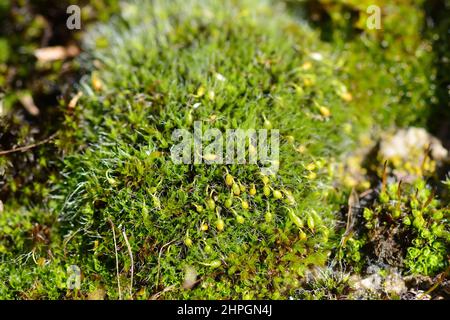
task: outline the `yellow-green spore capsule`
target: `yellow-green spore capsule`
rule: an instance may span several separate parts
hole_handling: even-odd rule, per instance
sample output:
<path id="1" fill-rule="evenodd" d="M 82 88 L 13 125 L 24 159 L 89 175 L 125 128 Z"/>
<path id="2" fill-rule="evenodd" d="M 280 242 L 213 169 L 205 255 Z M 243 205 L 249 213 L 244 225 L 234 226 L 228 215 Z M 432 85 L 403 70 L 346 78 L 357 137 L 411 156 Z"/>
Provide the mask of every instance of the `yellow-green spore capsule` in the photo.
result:
<path id="1" fill-rule="evenodd" d="M 274 190 L 273 193 L 274 198 L 277 199 L 281 199 L 283 196 L 281 192 L 282 191 L 276 190 Z"/>
<path id="2" fill-rule="evenodd" d="M 212 198 L 208 199 L 207 204 L 207 205 L 210 210 L 214 210 L 216 205 L 215 206 L 215 202 Z"/>
<path id="3" fill-rule="evenodd" d="M 238 184 L 234 183 L 232 186 L 232 190 L 234 195 L 239 196 L 241 192 L 241 190 Z"/>
<path id="4" fill-rule="evenodd" d="M 266 197 L 269 197 L 271 193 L 270 187 L 266 186 L 263 187 L 263 192 Z"/>
<path id="5" fill-rule="evenodd" d="M 231 208 L 233 203 L 231 198 L 229 198 L 225 200 L 224 205 L 225 207 L 229 209 L 230 208 Z"/>
<path id="6" fill-rule="evenodd" d="M 228 186 L 232 186 L 234 182 L 234 178 L 229 174 L 227 174 L 225 180 L 226 185 Z"/>
<path id="7" fill-rule="evenodd" d="M 256 195 L 256 188 L 254 184 L 253 183 L 249 191 L 249 194 L 252 196 Z"/>
<path id="8" fill-rule="evenodd" d="M 184 242 L 187 247 L 191 247 L 193 243 L 192 240 L 188 237 L 186 237 L 184 241 Z"/>
<path id="9" fill-rule="evenodd" d="M 236 216 L 236 220 L 239 224 L 243 224 L 245 221 L 244 217 L 240 216 L 242 215 L 238 215 Z"/>
<path id="10" fill-rule="evenodd" d="M 266 212 L 264 218 L 265 216 L 265 220 L 268 224 L 269 223 L 272 221 L 273 217 L 272 213 L 269 211 Z"/>
<path id="11" fill-rule="evenodd" d="M 223 220 L 222 219 L 218 219 L 220 220 L 217 220 L 216 225 L 217 230 L 219 231 L 223 231 L 225 226 L 225 224 Z"/>

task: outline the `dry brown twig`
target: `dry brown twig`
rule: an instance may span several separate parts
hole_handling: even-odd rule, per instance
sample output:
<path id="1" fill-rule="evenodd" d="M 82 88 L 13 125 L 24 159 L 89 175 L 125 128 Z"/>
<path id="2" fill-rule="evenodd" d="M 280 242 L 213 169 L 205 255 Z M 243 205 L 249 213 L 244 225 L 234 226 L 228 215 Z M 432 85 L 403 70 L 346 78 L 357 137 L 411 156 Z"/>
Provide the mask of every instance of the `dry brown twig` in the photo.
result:
<path id="1" fill-rule="evenodd" d="M 54 139 L 57 136 L 58 132 L 56 132 L 47 138 L 43 140 L 36 143 L 25 146 L 15 148 L 8 150 L 0 151 L 0 156 L 1 156 L 17 152 L 24 152 L 39 146 L 47 143 Z"/>

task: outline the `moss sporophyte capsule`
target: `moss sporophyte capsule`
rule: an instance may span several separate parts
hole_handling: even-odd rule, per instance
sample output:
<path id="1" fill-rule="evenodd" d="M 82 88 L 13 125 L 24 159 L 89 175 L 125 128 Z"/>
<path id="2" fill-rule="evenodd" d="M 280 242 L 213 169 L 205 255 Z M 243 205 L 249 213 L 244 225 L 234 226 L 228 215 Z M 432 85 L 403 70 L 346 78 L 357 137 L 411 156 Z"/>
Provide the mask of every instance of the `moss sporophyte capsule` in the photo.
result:
<path id="1" fill-rule="evenodd" d="M 188 237 L 186 237 L 184 241 L 185 245 L 189 247 L 191 247 L 193 243 L 191 239 Z"/>
<path id="2" fill-rule="evenodd" d="M 271 122 L 267 119 L 265 115 L 263 115 L 264 123 L 264 128 L 268 130 L 271 130 L 272 128 L 273 127 Z"/>
<path id="3" fill-rule="evenodd" d="M 210 245 L 206 244 L 204 247 L 204 251 L 209 254 L 210 253 L 214 252 L 213 251 L 212 247 Z"/>
<path id="4" fill-rule="evenodd" d="M 194 207 L 195 205 L 196 210 L 198 213 L 202 213 L 203 211 L 203 207 L 200 205 L 195 204 Z"/>
<path id="5" fill-rule="evenodd" d="M 253 183 L 249 191 L 249 194 L 252 196 L 256 195 L 256 188 L 254 184 Z"/>
<path id="6" fill-rule="evenodd" d="M 237 215 L 236 218 L 237 222 L 241 224 L 243 224 L 245 221 L 244 217 L 240 216 L 242 215 Z"/>
<path id="7" fill-rule="evenodd" d="M 227 198 L 224 203 L 224 206 L 227 208 L 231 208 L 233 203 L 233 202 L 232 198 Z"/>
<path id="8" fill-rule="evenodd" d="M 207 205 L 210 210 L 214 210 L 216 206 L 215 203 L 215 201 L 211 198 L 207 200 Z"/>
<path id="9" fill-rule="evenodd" d="M 209 264 L 210 267 L 215 269 L 216 268 L 220 267 L 222 264 L 220 260 L 215 260 L 210 263 Z"/>
<path id="10" fill-rule="evenodd" d="M 223 231 L 224 229 L 225 224 L 223 220 L 222 219 L 218 219 L 220 220 L 217 220 L 216 225 L 217 230 L 219 231 Z"/>
<path id="11" fill-rule="evenodd" d="M 204 223 L 202 223 L 200 229 L 203 231 L 207 231 L 209 229 L 208 224 Z"/>
<path id="12" fill-rule="evenodd" d="M 239 196 L 241 192 L 241 190 L 238 184 L 237 183 L 233 183 L 232 188 L 232 192 L 233 190 L 234 195 Z"/>
<path id="13" fill-rule="evenodd" d="M 302 220 L 292 211 L 294 210 L 289 209 L 288 212 L 290 218 L 293 223 L 299 228 L 303 228 L 304 224 Z"/>
<path id="14" fill-rule="evenodd" d="M 277 199 L 281 199 L 283 196 L 281 192 L 282 191 L 276 190 L 274 190 L 273 193 L 274 198 Z"/>
<path id="15" fill-rule="evenodd" d="M 314 219 L 312 215 L 309 215 L 307 219 L 307 224 L 309 229 L 314 232 L 315 226 L 315 224 Z"/>
<path id="16" fill-rule="evenodd" d="M 271 212 L 269 211 L 268 210 L 265 214 L 265 221 L 268 223 L 272 221 L 273 216 Z"/>
<path id="17" fill-rule="evenodd" d="M 232 186 L 234 182 L 234 178 L 229 174 L 227 174 L 225 180 L 227 186 Z"/>
<path id="18" fill-rule="evenodd" d="M 263 188 L 263 192 L 266 197 L 269 197 L 271 193 L 271 190 L 269 186 L 265 185 Z"/>
<path id="19" fill-rule="evenodd" d="M 301 241 L 305 241 L 307 240 L 307 236 L 305 232 L 301 230 L 299 233 L 299 240 Z"/>

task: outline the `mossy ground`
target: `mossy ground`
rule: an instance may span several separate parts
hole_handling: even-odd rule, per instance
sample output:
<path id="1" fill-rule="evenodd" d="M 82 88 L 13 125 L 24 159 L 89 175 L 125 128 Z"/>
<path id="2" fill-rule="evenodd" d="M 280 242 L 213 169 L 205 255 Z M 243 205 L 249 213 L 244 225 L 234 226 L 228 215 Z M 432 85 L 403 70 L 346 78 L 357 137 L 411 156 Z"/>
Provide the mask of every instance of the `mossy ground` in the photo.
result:
<path id="1" fill-rule="evenodd" d="M 288 10 L 279 2 L 247 0 L 237 2 L 207 1 L 152 1 L 124 2 L 120 15 L 90 31 L 84 41 L 89 63 L 95 69 L 82 79 L 78 88 L 83 94 L 73 111 L 65 114 L 64 128 L 56 141 L 61 161 L 42 202 L 33 202 L 11 197 L 0 214 L 1 298 L 83 298 L 96 297 L 145 299 L 150 298 L 256 298 L 284 299 L 295 294 L 311 266 L 325 266 L 340 245 L 342 232 L 339 228 L 338 213 L 350 186 L 335 188 L 334 164 L 341 155 L 357 147 L 359 136 L 375 127 L 383 128 L 426 123 L 434 93 L 432 84 L 435 76 L 431 43 L 420 33 L 424 18 L 418 1 L 387 6 L 385 30 L 368 30 L 347 16 L 332 16 L 331 23 L 340 23 L 327 38 L 293 14 L 297 7 Z M 192 131 L 194 121 L 200 121 L 205 128 L 279 129 L 281 134 L 280 169 L 274 176 L 264 176 L 256 165 L 177 165 L 170 158 L 172 130 L 184 128 Z M 66 289 L 67 267 L 77 264 L 82 272 L 81 289 L 76 291 Z M 423 273 L 437 274 L 446 268 L 445 243 L 440 248 L 440 260 Z M 323 8 L 335 13 L 350 11 L 364 19 L 363 7 L 349 2 L 344 9 Z M 401 209 L 410 214 L 409 197 Z M 443 211 L 442 224 L 448 225 L 447 211 Z M 405 19 L 398 26 L 399 11 Z M 340 279 L 328 284 L 340 286 Z M 361 268 L 359 259 L 353 267 Z M 380 213 L 391 210 L 381 207 Z"/>

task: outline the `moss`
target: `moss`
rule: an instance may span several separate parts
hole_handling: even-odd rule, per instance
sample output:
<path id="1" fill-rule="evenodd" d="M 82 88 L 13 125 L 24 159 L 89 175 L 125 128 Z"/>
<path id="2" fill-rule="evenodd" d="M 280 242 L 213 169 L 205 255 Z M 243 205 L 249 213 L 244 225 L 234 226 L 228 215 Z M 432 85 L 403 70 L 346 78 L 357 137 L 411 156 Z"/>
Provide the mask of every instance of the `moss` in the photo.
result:
<path id="1" fill-rule="evenodd" d="M 382 189 L 375 203 L 363 209 L 364 226 L 358 230 L 356 235 L 349 239 L 349 247 L 345 246 L 342 256 L 353 264 L 360 267 L 370 260 L 402 268 L 406 274 L 421 275 L 434 275 L 445 270 L 448 266 L 448 248 L 450 244 L 450 212 L 448 206 L 436 199 L 434 194 L 424 180 L 418 179 L 413 184 L 397 183 L 391 183 Z"/>
<path id="2" fill-rule="evenodd" d="M 67 8 L 73 1 L 37 0 L 39 1 L 0 1 L 0 149 L 3 151 L 34 144 L 47 138 L 62 129 L 66 110 L 66 102 L 82 72 L 79 61 L 70 57 L 55 61 L 41 61 L 34 55 L 37 49 L 45 47 L 61 46 L 65 47 L 78 45 L 83 31 L 93 22 L 104 19 L 118 10 L 118 2 L 98 0 L 74 1 L 89 13 L 83 16 L 83 30 L 69 30 L 66 26 Z M 24 205 L 34 205 L 47 201 L 50 191 L 59 174 L 60 157 L 59 150 L 50 144 L 46 144 L 25 153 L 16 152 L 0 156 L 0 172 L 2 176 L 0 183 L 0 198 L 4 200 L 8 198 L 15 198 Z M 36 108 L 34 113 L 30 113 L 23 106 L 21 100 L 25 96 L 32 100 Z"/>
<path id="3" fill-rule="evenodd" d="M 120 23 L 97 29 L 88 42 L 92 52 L 103 65 L 94 75 L 91 89 L 86 89 L 86 98 L 81 100 L 76 134 L 82 139 L 72 146 L 84 149 L 66 158 L 67 179 L 63 188 L 71 193 L 62 218 L 68 232 L 78 231 L 69 244 L 74 253 L 91 249 L 95 240 L 101 239 L 94 255 L 105 272 L 114 272 L 114 248 L 110 221 L 128 235 L 135 258 L 135 291 L 144 288 L 149 295 L 181 283 L 185 266 L 193 266 L 204 282 L 193 290 L 169 292 L 165 297 L 218 298 L 240 297 L 249 293 L 255 298 L 270 298 L 286 295 L 309 264 L 320 264 L 325 260 L 331 223 L 330 208 L 318 206 L 320 197 L 320 182 L 326 179 L 322 157 L 339 145 L 340 138 L 333 133 L 335 126 L 345 121 L 342 111 L 346 106 L 335 90 L 339 72 L 331 68 L 327 48 L 314 39 L 314 32 L 297 24 L 281 11 L 274 14 L 267 5 L 249 1 L 240 4 L 196 3 L 157 4 L 154 9 L 160 18 L 155 26 L 149 13 L 153 8 L 143 4 L 141 10 L 131 4 L 125 12 L 130 28 Z M 193 129 L 192 121 L 201 121 L 204 127 L 255 129 L 271 126 L 282 130 L 281 166 L 277 175 L 268 179 L 261 176 L 259 168 L 253 165 L 177 165 L 170 160 L 171 134 L 175 128 Z M 117 238 L 123 276 L 130 278 L 130 259 L 126 251 L 124 237 Z M 332 110 L 332 121 L 322 115 L 317 105 L 326 105 Z M 305 140 L 311 145 L 311 150 L 302 155 L 296 149 Z M 321 51 L 327 61 L 314 61 L 310 54 Z M 99 38 L 110 45 L 106 49 L 98 48 Z M 301 232 L 292 217 L 303 220 Z M 313 64 L 314 71 L 304 71 L 304 64 Z M 313 78 L 315 82 L 305 86 L 305 80 Z M 263 193 L 264 188 L 272 189 L 268 196 Z M 235 183 L 225 181 L 228 173 Z M 94 263 L 90 256 L 83 264 Z M 274 218 L 266 219 L 268 209 Z M 234 183 L 241 189 L 234 192 Z M 200 230 L 204 223 L 207 231 Z"/>
<path id="4" fill-rule="evenodd" d="M 428 96 L 428 50 L 418 35 L 420 12 L 413 8 L 409 17 L 414 20 L 407 34 L 412 37 L 405 49 L 396 45 L 397 33 L 390 29 L 383 35 L 389 46 L 376 35 L 328 43 L 320 40 L 319 33 L 289 14 L 279 3 L 251 0 L 233 2 L 181 1 L 124 2 L 121 17 L 99 25 L 86 36 L 85 45 L 93 71 L 80 82 L 81 97 L 71 114 L 65 114 L 65 126 L 56 144 L 63 157 L 62 176 L 51 183 L 51 197 L 45 194 L 46 204 L 31 210 L 23 208 L 21 201 L 7 201 L 0 225 L 3 264 L 0 268 L 0 276 L 8 280 L 0 284 L 0 297 L 51 298 L 86 298 L 105 294 L 109 298 L 219 298 L 282 299 L 294 294 L 311 266 L 324 266 L 338 240 L 334 230 L 339 202 L 332 193 L 332 159 L 353 148 L 358 135 L 376 124 L 383 127 L 422 121 Z M 203 128 L 279 129 L 281 134 L 280 170 L 272 176 L 264 176 L 257 165 L 180 165 L 173 163 L 170 157 L 173 130 L 182 128 L 192 131 L 196 121 L 202 122 Z M 69 265 L 78 265 L 82 273 L 81 290 L 68 290 L 63 286 Z M 346 278 L 318 284 L 324 297 L 333 286 L 336 290 L 333 297 L 345 290 Z M 45 243 L 30 241 L 30 235 L 44 233 Z M 16 260 L 22 255 L 31 253 L 32 260 Z"/>

